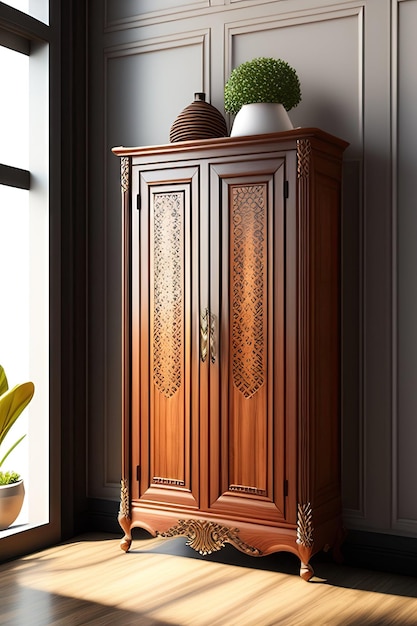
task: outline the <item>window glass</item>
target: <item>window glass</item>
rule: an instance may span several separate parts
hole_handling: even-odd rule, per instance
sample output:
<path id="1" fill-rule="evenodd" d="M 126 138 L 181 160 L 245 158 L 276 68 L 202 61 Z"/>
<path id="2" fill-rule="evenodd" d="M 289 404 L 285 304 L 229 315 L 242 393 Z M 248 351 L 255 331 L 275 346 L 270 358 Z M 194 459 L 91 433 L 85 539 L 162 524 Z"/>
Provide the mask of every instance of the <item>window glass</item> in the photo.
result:
<path id="1" fill-rule="evenodd" d="M 26 494 L 22 510 L 18 518 L 8 530 L 0 531 L 0 537 L 32 525 L 43 524 L 48 521 L 49 492 L 47 487 L 49 466 L 48 451 L 48 354 L 47 350 L 48 304 L 47 285 L 48 279 L 47 244 L 45 240 L 45 223 L 47 219 L 47 211 L 43 215 L 30 204 L 30 191 L 0 185 L 0 265 L 2 269 L 2 305 L 0 309 L 0 363 L 4 367 L 11 389 L 15 384 L 31 380 L 35 383 L 35 396 L 14 425 L 4 443 L 4 449 L 8 449 L 21 435 L 26 435 L 25 439 L 18 445 L 7 460 L 7 467 L 1 469 L 17 471 L 24 479 Z"/>
<path id="2" fill-rule="evenodd" d="M 17 383 L 29 380 L 29 315 L 30 311 L 29 290 L 29 191 L 0 185 L 0 265 L 2 269 L 2 306 L 0 306 L 0 364 L 4 366 L 10 389 Z M 7 466 L 3 469 L 16 471 L 23 476 L 28 476 L 28 437 L 16 447 L 7 460 Z M 28 432 L 29 406 L 23 415 L 19 418 L 4 441 L 3 451 L 8 449 L 21 436 Z M 19 523 L 28 523 L 26 505 L 20 515 Z"/>
<path id="3" fill-rule="evenodd" d="M 4 3 L 45 23 L 48 24 L 49 20 L 49 9 L 48 4 L 49 0 L 2 0 Z"/>
<path id="4" fill-rule="evenodd" d="M 3 176 L 0 180 L 0 266 L 2 270 L 2 292 L 0 312 L 0 363 L 4 367 L 10 387 L 29 380 L 35 383 L 35 396 L 11 429 L 3 450 L 9 449 L 22 435 L 26 436 L 8 457 L 1 471 L 16 471 L 24 479 L 25 493 L 23 508 L 18 518 L 6 530 L 0 530 L 0 540 L 49 522 L 49 271 L 49 183 L 48 162 L 49 156 L 48 109 L 48 45 L 32 40 L 26 49 L 32 51 L 30 56 L 0 45 L 0 79 L 4 88 L 0 100 L 0 164 L 30 171 L 30 190 L 9 186 L 16 179 Z"/>
<path id="5" fill-rule="evenodd" d="M 0 45 L 0 82 L 3 86 L 7 85 L 0 100 L 0 163 L 28 170 L 29 164 L 29 56 Z"/>
<path id="6" fill-rule="evenodd" d="M 2 304 L 0 308 L 0 362 L 5 368 L 9 383 L 19 382 L 28 377 L 29 313 L 29 191 L 0 185 L 0 253 Z"/>

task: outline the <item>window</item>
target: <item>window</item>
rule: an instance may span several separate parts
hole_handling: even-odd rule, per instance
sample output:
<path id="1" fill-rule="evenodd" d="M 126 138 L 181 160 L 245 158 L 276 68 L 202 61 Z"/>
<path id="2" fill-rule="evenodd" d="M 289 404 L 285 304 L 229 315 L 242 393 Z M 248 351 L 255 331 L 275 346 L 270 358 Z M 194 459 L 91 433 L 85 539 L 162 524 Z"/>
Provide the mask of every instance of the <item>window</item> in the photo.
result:
<path id="1" fill-rule="evenodd" d="M 37 538 L 33 541 L 39 541 L 39 529 L 44 528 L 52 538 L 59 523 L 54 513 L 56 507 L 51 506 L 51 480 L 50 435 L 51 413 L 50 365 L 51 343 L 50 303 L 51 283 L 50 279 L 51 177 L 54 165 L 51 150 L 56 152 L 54 141 L 50 141 L 49 87 L 51 83 L 51 31 L 45 26 L 48 4 L 45 0 L 16 0 L 6 3 L 0 2 L 0 76 L 2 96 L 0 103 L 0 263 L 2 275 L 2 294 L 0 312 L 0 361 L 6 372 L 10 387 L 31 379 L 35 385 L 35 394 L 32 401 L 14 426 L 10 436 L 10 445 L 22 434 L 27 435 L 7 460 L 7 469 L 13 469 L 23 476 L 26 492 L 23 508 L 18 519 L 8 529 L 0 531 L 0 553 L 6 557 L 15 555 L 31 546 L 31 531 L 37 530 Z M 27 18 L 22 11 L 43 20 L 42 24 Z M 29 7 L 36 7 L 38 14 L 29 12 Z"/>

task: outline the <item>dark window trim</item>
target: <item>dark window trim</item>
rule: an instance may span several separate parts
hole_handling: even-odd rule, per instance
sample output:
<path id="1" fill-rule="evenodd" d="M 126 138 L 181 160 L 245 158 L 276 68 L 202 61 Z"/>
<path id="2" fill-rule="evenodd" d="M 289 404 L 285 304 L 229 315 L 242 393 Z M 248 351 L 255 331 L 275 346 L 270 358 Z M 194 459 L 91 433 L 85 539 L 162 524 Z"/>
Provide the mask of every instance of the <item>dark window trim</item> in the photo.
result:
<path id="1" fill-rule="evenodd" d="M 6 30 L 20 38 L 29 40 L 34 39 L 39 39 L 45 41 L 51 41 L 51 26 L 4 3 L 0 1 L 0 25 Z M 53 2 L 50 0 L 50 6 Z"/>
<path id="2" fill-rule="evenodd" d="M 0 164 L 0 184 L 17 188 L 29 190 L 30 188 L 30 172 L 26 170 L 15 167 Z"/>
<path id="3" fill-rule="evenodd" d="M 24 54 L 28 56 L 30 53 L 30 40 L 26 38 L 14 33 L 4 29 L 0 29 L 0 45 Z"/>

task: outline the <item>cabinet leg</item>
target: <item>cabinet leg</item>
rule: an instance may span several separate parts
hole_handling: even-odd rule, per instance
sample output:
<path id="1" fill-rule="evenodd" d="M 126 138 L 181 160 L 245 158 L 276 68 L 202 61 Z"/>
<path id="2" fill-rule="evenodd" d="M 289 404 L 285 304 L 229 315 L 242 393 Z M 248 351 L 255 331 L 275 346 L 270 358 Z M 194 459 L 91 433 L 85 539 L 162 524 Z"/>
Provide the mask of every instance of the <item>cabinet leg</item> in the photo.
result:
<path id="1" fill-rule="evenodd" d="M 130 519 L 123 516 L 119 516 L 118 521 L 123 530 L 125 534 L 120 543 L 120 547 L 124 552 L 128 551 L 130 547 L 132 542 L 132 538 L 130 526 Z"/>
<path id="2" fill-rule="evenodd" d="M 125 535 L 120 542 L 120 548 L 125 552 L 127 552 L 129 549 L 131 545 L 132 541 L 131 537 Z"/>
<path id="3" fill-rule="evenodd" d="M 130 547 L 132 542 L 131 529 L 130 510 L 129 506 L 130 501 L 128 480 L 122 477 L 121 482 L 120 509 L 119 510 L 118 521 L 121 527 L 125 534 L 123 538 L 120 543 L 120 546 L 123 551 L 127 552 Z"/>
<path id="4" fill-rule="evenodd" d="M 303 580 L 308 581 L 313 577 L 314 573 L 314 571 L 312 567 L 309 563 L 303 563 L 301 560 L 300 575 L 300 576 Z"/>
<path id="5" fill-rule="evenodd" d="M 298 552 L 301 564 L 300 571 L 300 577 L 304 579 L 302 580 L 309 581 L 315 573 L 312 567 L 309 562 L 312 555 L 313 548 L 313 544 L 309 545 L 306 545 L 298 541 Z"/>

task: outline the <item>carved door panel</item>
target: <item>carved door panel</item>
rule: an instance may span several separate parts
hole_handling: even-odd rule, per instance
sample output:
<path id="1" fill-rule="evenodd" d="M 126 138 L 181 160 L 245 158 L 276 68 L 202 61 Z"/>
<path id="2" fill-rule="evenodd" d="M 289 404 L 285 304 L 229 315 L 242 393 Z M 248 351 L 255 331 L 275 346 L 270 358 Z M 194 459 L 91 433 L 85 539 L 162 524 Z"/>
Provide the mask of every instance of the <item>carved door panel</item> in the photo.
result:
<path id="1" fill-rule="evenodd" d="M 211 287 L 211 340 L 212 350 L 210 368 L 210 508 L 218 513 L 223 512 L 242 518 L 254 518 L 278 523 L 286 518 L 285 499 L 287 487 L 285 437 L 285 221 L 285 158 L 268 159 L 246 162 L 214 164 L 210 168 L 211 190 L 211 275 L 215 280 Z"/>
<path id="2" fill-rule="evenodd" d="M 199 504 L 198 391 L 199 371 L 199 213 L 198 192 L 199 170 L 198 166 L 153 170 L 133 170 L 133 184 L 138 194 L 138 209 L 133 208 L 132 285 L 133 317 L 132 322 L 132 442 L 132 471 L 138 474 L 132 477 L 132 484 L 139 485 L 137 493 L 133 495 L 143 501 L 159 501 L 196 508 Z"/>

